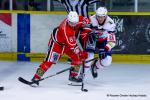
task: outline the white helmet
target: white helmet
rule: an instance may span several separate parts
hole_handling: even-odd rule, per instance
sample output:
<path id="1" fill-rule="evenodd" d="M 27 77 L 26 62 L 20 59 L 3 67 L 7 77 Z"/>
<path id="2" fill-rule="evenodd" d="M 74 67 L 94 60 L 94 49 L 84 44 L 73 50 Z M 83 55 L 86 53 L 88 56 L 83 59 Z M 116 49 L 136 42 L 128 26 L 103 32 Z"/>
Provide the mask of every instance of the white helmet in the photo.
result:
<path id="1" fill-rule="evenodd" d="M 71 23 L 71 26 L 77 25 L 76 24 L 78 21 L 79 23 L 79 17 L 77 13 L 78 12 L 72 11 L 70 11 L 67 18 L 69 23 L 70 25 Z M 73 24 L 74 24 L 75 25 L 73 25 Z"/>
<path id="2" fill-rule="evenodd" d="M 107 16 L 107 12 L 108 12 L 106 8 L 104 7 L 99 7 L 96 11 L 96 16 Z"/>

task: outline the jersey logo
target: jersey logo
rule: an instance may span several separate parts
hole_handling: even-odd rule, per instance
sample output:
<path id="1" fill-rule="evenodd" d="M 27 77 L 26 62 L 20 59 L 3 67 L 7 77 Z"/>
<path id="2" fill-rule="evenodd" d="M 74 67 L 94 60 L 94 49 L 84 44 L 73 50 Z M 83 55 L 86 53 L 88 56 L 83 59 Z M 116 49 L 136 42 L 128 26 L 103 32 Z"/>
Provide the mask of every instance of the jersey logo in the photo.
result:
<path id="1" fill-rule="evenodd" d="M 73 39 L 73 37 L 69 37 L 69 41 L 71 42 L 75 41 Z"/>
<path id="2" fill-rule="evenodd" d="M 116 42 L 116 40 L 115 35 L 110 33 L 109 35 L 108 33 L 107 41 L 112 42 Z"/>
<path id="3" fill-rule="evenodd" d="M 69 42 L 74 44 L 75 42 L 76 44 L 76 40 L 74 36 L 72 37 L 68 37 Z"/>
<path id="4" fill-rule="evenodd" d="M 111 21 L 108 22 L 111 24 L 113 24 L 113 22 Z"/>
<path id="5" fill-rule="evenodd" d="M 54 52 L 52 52 L 52 56 L 50 60 L 52 62 L 56 63 L 58 60 L 60 55 L 58 53 Z"/>
<path id="6" fill-rule="evenodd" d="M 103 29 L 103 26 L 99 25 L 98 24 L 98 29 Z"/>

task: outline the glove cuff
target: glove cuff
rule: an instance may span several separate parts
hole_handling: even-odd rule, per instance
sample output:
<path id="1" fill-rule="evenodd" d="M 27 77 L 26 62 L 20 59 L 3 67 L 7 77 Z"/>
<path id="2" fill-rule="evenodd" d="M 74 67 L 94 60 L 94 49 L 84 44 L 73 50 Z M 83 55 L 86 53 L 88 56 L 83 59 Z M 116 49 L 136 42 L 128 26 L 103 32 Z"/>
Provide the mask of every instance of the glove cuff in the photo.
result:
<path id="1" fill-rule="evenodd" d="M 103 48 L 107 51 L 110 51 L 111 50 L 111 46 L 109 44 L 105 44 L 107 45 Z"/>

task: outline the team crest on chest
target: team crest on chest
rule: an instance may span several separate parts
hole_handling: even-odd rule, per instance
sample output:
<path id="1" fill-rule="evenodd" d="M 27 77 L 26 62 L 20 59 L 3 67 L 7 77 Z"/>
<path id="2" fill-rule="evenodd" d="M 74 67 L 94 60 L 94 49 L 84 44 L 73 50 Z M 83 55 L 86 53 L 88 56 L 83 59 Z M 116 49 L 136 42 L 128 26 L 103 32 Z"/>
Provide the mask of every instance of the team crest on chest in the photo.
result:
<path id="1" fill-rule="evenodd" d="M 74 42 L 75 38 L 76 37 L 69 37 L 69 41 L 72 42 Z"/>
<path id="2" fill-rule="evenodd" d="M 98 24 L 98 29 L 103 29 L 103 26 L 99 25 Z"/>

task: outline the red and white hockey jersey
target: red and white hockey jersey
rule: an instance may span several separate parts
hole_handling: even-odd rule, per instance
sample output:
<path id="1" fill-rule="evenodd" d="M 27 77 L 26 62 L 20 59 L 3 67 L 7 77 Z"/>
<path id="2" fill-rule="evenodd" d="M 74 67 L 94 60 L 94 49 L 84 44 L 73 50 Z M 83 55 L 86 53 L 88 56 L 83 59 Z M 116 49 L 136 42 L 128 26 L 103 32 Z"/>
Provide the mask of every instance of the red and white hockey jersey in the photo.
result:
<path id="1" fill-rule="evenodd" d="M 77 27 L 72 27 L 68 24 L 68 20 L 66 19 L 61 23 L 55 33 L 52 34 L 52 36 L 53 40 L 59 44 L 64 45 L 69 48 L 73 48 L 75 47 L 77 43 L 76 40 L 76 36 L 79 32 L 80 30 L 85 31 L 87 30 L 88 32 L 88 28 L 84 28 L 84 25 L 90 22 L 89 21 L 87 18 L 86 18 L 82 16 L 79 16 L 79 21 L 76 26 Z"/>

